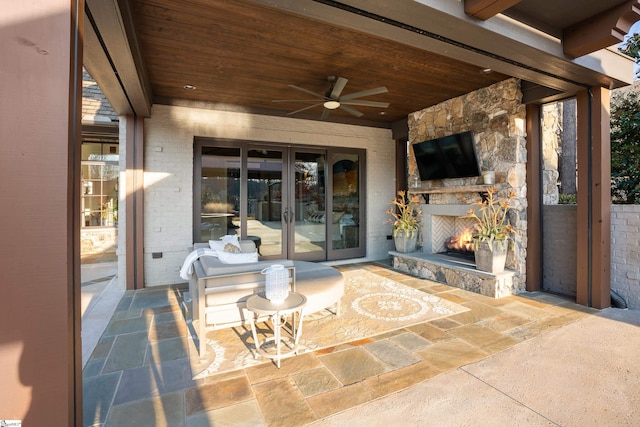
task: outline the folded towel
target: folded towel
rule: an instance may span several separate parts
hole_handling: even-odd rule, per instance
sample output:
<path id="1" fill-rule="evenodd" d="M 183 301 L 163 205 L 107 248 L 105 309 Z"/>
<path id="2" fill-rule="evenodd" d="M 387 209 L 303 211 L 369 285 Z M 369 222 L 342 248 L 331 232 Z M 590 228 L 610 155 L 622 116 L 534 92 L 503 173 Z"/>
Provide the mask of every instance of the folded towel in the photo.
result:
<path id="1" fill-rule="evenodd" d="M 180 271 L 180 277 L 184 280 L 189 280 L 189 276 L 193 273 L 193 263 L 201 257 L 204 256 L 210 256 L 217 257 L 219 251 L 208 248 L 198 248 L 188 254 L 186 258 Z"/>

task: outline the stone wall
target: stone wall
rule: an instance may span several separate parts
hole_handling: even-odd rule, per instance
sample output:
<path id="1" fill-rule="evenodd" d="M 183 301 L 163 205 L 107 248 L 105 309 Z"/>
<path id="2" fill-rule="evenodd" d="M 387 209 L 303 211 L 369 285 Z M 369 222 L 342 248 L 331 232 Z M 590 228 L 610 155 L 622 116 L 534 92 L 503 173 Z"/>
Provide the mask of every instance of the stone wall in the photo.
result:
<path id="1" fill-rule="evenodd" d="M 512 191 L 516 196 L 513 202 L 514 208 L 511 212 L 511 222 L 520 231 L 515 237 L 507 261 L 507 268 L 517 271 L 517 289 L 523 289 L 526 278 L 526 241 L 527 225 L 526 210 L 527 206 L 526 191 L 526 133 L 525 128 L 526 112 L 525 105 L 521 103 L 522 95 L 520 88 L 520 81 L 516 79 L 510 79 L 414 113 L 409 116 L 409 140 L 411 144 L 464 131 L 472 131 L 475 137 L 477 151 L 481 170 L 493 170 L 496 174 L 496 183 L 501 185 L 498 195 L 503 196 Z M 479 192 L 457 192 L 429 194 L 429 204 L 467 204 L 480 201 Z M 481 183 L 479 178 L 466 178 L 422 183 L 422 190 L 430 187 L 471 185 Z M 414 180 L 418 173 L 412 150 L 410 150 L 409 168 L 410 182 Z"/>
<path id="2" fill-rule="evenodd" d="M 112 227 L 98 227 L 100 228 L 81 229 L 81 254 L 85 255 L 90 254 L 112 253 L 116 253 L 117 237 L 117 229 Z"/>
<path id="3" fill-rule="evenodd" d="M 558 186 L 559 172 L 559 152 L 561 148 L 562 134 L 562 103 L 552 103 L 543 105 L 542 110 L 541 132 L 543 144 L 542 145 L 542 160 L 543 164 L 542 177 L 542 182 L 543 204 L 548 205 L 558 204 L 559 200 L 559 190 Z"/>

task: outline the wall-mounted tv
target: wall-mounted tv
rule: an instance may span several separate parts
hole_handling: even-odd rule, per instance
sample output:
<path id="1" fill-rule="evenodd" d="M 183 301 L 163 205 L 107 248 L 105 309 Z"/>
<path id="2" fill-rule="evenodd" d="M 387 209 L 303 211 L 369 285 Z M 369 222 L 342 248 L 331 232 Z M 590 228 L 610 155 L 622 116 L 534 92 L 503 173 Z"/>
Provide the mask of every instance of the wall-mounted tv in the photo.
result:
<path id="1" fill-rule="evenodd" d="M 474 136 L 471 131 L 461 133 L 417 143 L 412 145 L 421 181 L 455 178 L 473 177 L 480 176 L 480 170 L 475 148 Z"/>

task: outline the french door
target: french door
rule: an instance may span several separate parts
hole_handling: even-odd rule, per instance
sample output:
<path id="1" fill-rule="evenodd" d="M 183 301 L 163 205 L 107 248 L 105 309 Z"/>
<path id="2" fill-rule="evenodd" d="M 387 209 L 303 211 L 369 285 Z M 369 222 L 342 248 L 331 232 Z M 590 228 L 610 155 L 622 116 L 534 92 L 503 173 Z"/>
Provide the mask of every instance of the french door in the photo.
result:
<path id="1" fill-rule="evenodd" d="M 319 261 L 365 256 L 365 249 L 360 214 L 364 212 L 364 188 L 363 175 L 365 154 L 363 150 L 336 149 L 315 147 L 289 147 L 262 143 L 197 139 L 195 144 L 194 169 L 194 241 L 201 242 L 218 239 L 225 234 L 237 234 L 242 238 L 255 241 L 262 259 L 286 258 Z"/>

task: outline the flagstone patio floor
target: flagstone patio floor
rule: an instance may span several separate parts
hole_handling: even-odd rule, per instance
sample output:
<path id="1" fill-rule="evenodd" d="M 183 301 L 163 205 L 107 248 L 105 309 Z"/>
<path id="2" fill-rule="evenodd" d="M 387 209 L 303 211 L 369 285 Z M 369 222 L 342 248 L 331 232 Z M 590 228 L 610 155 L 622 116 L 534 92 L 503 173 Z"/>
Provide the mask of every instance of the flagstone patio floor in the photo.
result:
<path id="1" fill-rule="evenodd" d="M 366 269 L 412 287 L 465 306 L 469 311 L 332 348 L 284 359 L 279 370 L 272 362 L 193 381 L 188 355 L 189 332 L 173 288 L 164 287 L 125 292 L 105 330 L 88 360 L 83 371 L 83 405 L 85 426 L 203 426 L 236 425 L 296 426 L 307 425 L 358 405 L 386 396 L 487 357 L 597 312 L 561 297 L 543 293 L 531 293 L 495 299 L 479 295 L 393 270 L 387 262 L 338 265 L 339 270 Z"/>

